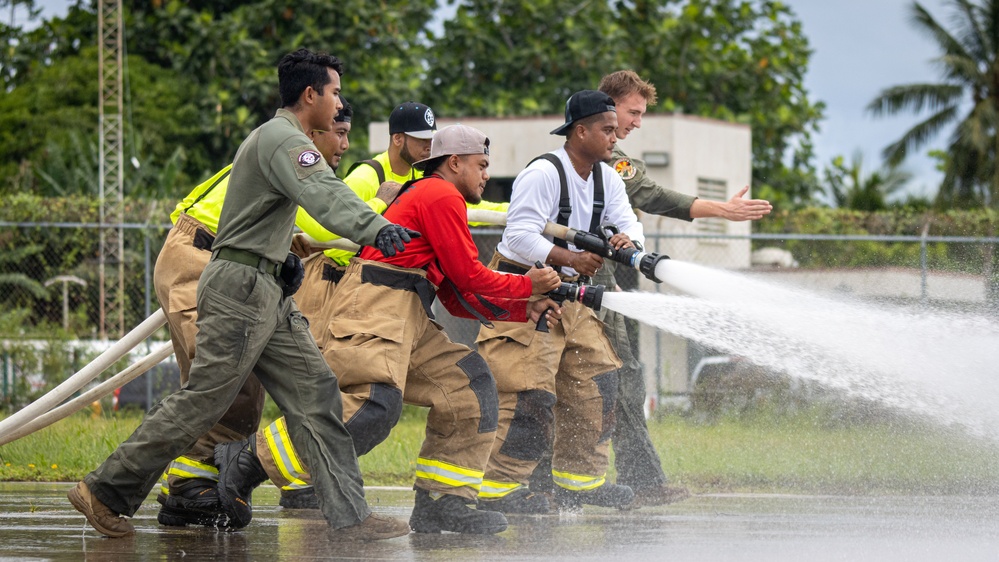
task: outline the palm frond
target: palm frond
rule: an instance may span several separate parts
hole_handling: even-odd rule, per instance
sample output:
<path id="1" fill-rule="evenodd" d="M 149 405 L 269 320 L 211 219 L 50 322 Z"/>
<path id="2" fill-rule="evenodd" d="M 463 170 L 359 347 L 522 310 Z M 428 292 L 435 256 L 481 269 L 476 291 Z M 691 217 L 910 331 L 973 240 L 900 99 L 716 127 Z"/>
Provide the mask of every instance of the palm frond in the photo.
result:
<path id="1" fill-rule="evenodd" d="M 912 12 L 910 16 L 911 21 L 916 25 L 917 29 L 927 35 L 937 43 L 942 49 L 944 53 L 949 54 L 962 56 L 966 58 L 973 58 L 964 45 L 947 30 L 939 24 L 933 16 L 921 5 L 917 2 L 912 5 Z"/>
<path id="2" fill-rule="evenodd" d="M 917 149 L 921 146 L 947 124 L 955 119 L 958 110 L 957 106 L 950 106 L 932 115 L 906 132 L 899 140 L 885 148 L 882 154 L 888 164 L 894 166 L 900 164 L 909 152 Z"/>
<path id="3" fill-rule="evenodd" d="M 956 9 L 952 21 L 961 31 L 959 41 L 966 46 L 976 60 L 986 60 L 991 58 L 990 53 L 994 52 L 990 35 L 984 29 L 980 20 L 983 16 L 981 7 L 967 0 L 953 0 L 953 4 Z"/>
<path id="4" fill-rule="evenodd" d="M 891 87 L 884 90 L 873 100 L 868 104 L 866 111 L 877 117 L 885 115 L 892 115 L 904 111 L 920 112 L 925 108 L 931 111 L 936 111 L 943 107 L 952 106 L 959 102 L 960 98 L 964 91 L 963 87 L 958 85 L 942 84 L 918 83 Z"/>

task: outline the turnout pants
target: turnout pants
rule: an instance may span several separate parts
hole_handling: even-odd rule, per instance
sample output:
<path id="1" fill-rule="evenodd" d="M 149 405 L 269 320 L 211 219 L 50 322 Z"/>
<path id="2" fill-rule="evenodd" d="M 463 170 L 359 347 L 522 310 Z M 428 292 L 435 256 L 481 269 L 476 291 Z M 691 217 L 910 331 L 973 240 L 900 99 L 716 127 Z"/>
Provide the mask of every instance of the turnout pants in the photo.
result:
<path id="1" fill-rule="evenodd" d="M 571 490 L 588 490 L 603 485 L 609 461 L 609 442 L 614 430 L 614 406 L 617 387 L 617 370 L 622 364 L 604 333 L 603 325 L 591 310 L 581 304 L 566 301 L 560 325 L 548 333 L 536 331 L 534 323 L 495 323 L 495 328 L 482 327 L 477 340 L 480 352 L 492 369 L 496 379 L 500 412 L 497 435 L 488 463 L 480 497 L 499 498 L 527 485 L 533 469 L 550 449 L 552 454 L 552 475 L 556 484 Z M 503 257 L 495 253 L 489 268 L 497 269 Z"/>
<path id="2" fill-rule="evenodd" d="M 333 528 L 355 525 L 370 515 L 351 438 L 341 420 L 341 401 L 336 378 L 324 361 L 304 319 L 291 298 L 285 298 L 275 278 L 255 268 L 218 258 L 208 264 L 199 284 L 197 306 L 199 313 L 195 355 L 188 384 L 156 405 L 138 428 L 104 463 L 84 478 L 92 492 L 113 511 L 129 516 L 135 513 L 169 462 L 188 449 L 221 418 L 249 376 L 251 369 L 286 416 L 288 432 L 297 449 L 312 467 L 321 510 Z"/>
<path id="3" fill-rule="evenodd" d="M 643 489 L 663 486 L 668 482 L 662 467 L 660 457 L 651 440 L 645 418 L 644 407 L 646 392 L 643 367 L 637 357 L 637 322 L 609 309 L 604 309 L 596 314 L 605 323 L 605 332 L 622 361 L 623 365 L 619 372 L 615 432 L 612 444 L 615 455 L 615 467 L 617 474 L 617 483 L 630 486 L 638 493 Z M 607 262 L 593 279 L 593 283 L 605 285 L 609 291 L 616 285 L 615 277 L 618 265 L 612 262 Z"/>
<path id="4" fill-rule="evenodd" d="M 188 384 L 192 361 L 195 356 L 195 338 L 198 331 L 196 297 L 198 282 L 211 257 L 210 247 L 214 238 L 207 227 L 189 215 L 182 213 L 168 235 L 157 259 L 154 271 L 154 286 L 160 305 L 165 312 L 176 359 L 180 371 L 181 387 Z M 219 443 L 244 439 L 255 433 L 259 425 L 264 403 L 264 390 L 255 376 L 250 374 L 229 407 L 215 425 L 198 438 L 194 446 L 172 462 L 166 472 L 169 485 L 161 486 L 161 493 L 169 494 L 169 486 L 175 487 L 182 479 L 195 477 L 218 481 L 218 471 L 214 464 L 214 447 Z"/>
<path id="5" fill-rule="evenodd" d="M 427 311 L 434 292 L 423 271 L 353 258 L 337 288 L 322 352 L 328 364 L 336 367 L 344 405 L 344 417 L 358 453 L 362 455 L 384 440 L 398 421 L 404 403 L 430 408 L 425 439 L 416 462 L 416 488 L 476 499 L 497 426 L 497 401 L 495 383 L 481 355 L 449 339 L 440 326 L 429 319 Z M 301 459 L 281 443 L 281 420 L 261 432 L 267 448 L 258 447 L 265 469 L 275 482 L 308 483 L 307 472 L 294 473 L 294 463 Z"/>

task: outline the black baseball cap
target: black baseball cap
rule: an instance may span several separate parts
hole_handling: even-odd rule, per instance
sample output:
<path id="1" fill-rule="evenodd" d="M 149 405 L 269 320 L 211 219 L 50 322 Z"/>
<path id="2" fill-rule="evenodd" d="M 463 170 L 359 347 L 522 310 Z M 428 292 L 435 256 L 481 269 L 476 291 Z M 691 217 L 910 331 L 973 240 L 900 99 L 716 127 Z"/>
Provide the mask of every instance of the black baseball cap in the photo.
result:
<path id="1" fill-rule="evenodd" d="M 432 138 L 436 129 L 436 121 L 433 109 L 423 104 L 411 101 L 395 106 L 389 117 L 389 134 L 404 133 L 418 139 L 428 139 Z"/>
<path id="2" fill-rule="evenodd" d="M 352 107 L 344 96 L 341 93 L 339 96 L 341 103 L 343 107 L 342 108 L 334 119 L 334 122 L 341 122 L 350 123 L 352 119 L 353 112 Z"/>
<path id="3" fill-rule="evenodd" d="M 572 94 L 566 102 L 565 117 L 565 123 L 550 133 L 555 135 L 567 136 L 574 122 L 599 113 L 616 111 L 614 100 L 605 93 L 595 90 L 583 90 Z"/>

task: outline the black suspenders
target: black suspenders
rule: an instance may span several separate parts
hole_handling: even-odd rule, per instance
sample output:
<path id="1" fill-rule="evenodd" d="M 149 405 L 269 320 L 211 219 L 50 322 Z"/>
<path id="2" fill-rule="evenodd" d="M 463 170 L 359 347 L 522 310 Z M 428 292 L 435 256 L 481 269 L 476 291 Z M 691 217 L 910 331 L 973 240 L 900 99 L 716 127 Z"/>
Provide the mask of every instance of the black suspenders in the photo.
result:
<path id="1" fill-rule="evenodd" d="M 558 172 L 560 184 L 559 210 L 556 223 L 562 226 L 568 226 L 568 221 L 572 210 L 568 190 L 566 172 L 560 159 L 554 153 L 546 153 L 535 158 L 531 162 L 543 159 L 553 164 Z M 594 200 L 589 229 L 593 233 L 597 233 L 604 207 L 604 191 L 603 176 L 599 161 L 593 165 L 592 173 L 594 178 Z M 555 237 L 554 242 L 558 247 L 567 248 L 567 242 Z"/>

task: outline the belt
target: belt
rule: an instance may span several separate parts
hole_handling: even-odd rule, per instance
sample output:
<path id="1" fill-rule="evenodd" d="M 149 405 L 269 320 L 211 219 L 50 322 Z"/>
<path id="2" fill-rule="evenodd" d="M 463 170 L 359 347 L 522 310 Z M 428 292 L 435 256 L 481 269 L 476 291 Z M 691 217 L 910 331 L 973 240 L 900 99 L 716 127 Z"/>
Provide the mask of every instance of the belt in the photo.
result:
<path id="1" fill-rule="evenodd" d="M 529 268 L 521 265 L 505 261 L 500 261 L 497 266 L 497 270 L 501 272 L 521 275 L 526 274 L 529 270 Z"/>
<path id="2" fill-rule="evenodd" d="M 259 271 L 276 277 L 279 275 L 283 264 L 280 264 L 248 251 L 229 247 L 226 247 L 213 251 L 212 258 L 235 262 L 255 268 Z"/>

